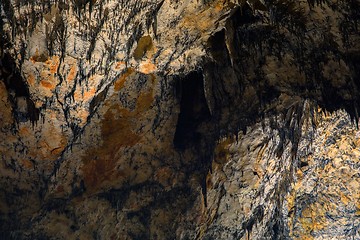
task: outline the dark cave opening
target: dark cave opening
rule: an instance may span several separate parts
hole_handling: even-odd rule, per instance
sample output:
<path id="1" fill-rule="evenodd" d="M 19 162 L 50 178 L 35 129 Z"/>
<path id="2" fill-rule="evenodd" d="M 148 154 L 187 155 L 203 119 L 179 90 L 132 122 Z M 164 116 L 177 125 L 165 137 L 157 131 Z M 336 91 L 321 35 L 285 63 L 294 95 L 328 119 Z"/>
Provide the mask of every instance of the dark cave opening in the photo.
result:
<path id="1" fill-rule="evenodd" d="M 209 110 L 207 104 L 205 96 L 204 89 L 203 77 L 201 72 L 190 72 L 184 79 L 180 79 L 178 84 L 176 88 L 179 93 L 180 101 L 180 111 L 177 124 L 176 131 L 174 137 L 173 143 L 176 149 L 183 150 L 190 146 L 195 146 L 200 143 L 201 139 L 201 133 L 197 130 L 200 124 L 207 121 L 211 119 L 211 115 Z"/>

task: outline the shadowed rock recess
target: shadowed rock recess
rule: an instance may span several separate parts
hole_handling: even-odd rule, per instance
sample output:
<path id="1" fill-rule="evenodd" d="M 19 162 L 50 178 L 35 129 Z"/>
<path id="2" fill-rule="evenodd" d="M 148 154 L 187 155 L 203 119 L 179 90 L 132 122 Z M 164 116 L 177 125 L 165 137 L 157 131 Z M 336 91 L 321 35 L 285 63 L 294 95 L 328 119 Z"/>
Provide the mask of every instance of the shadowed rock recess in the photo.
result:
<path id="1" fill-rule="evenodd" d="M 292 239 L 360 239 L 360 132 L 358 128 L 360 105 L 360 0 L 186 0 L 0 0 L 0 239 Z"/>

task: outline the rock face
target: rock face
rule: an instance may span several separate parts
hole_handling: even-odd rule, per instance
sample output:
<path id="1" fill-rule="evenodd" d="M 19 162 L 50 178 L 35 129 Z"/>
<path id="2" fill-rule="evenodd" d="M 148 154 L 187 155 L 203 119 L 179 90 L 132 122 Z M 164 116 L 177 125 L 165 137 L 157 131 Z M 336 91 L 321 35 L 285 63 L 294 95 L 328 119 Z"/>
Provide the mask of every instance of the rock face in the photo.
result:
<path id="1" fill-rule="evenodd" d="M 360 239 L 360 133 L 357 128 L 360 96 L 360 1 L 222 0 L 128 0 L 114 1 L 78 0 L 32 1 L 2 0 L 0 4 L 0 168 L 0 239 Z"/>

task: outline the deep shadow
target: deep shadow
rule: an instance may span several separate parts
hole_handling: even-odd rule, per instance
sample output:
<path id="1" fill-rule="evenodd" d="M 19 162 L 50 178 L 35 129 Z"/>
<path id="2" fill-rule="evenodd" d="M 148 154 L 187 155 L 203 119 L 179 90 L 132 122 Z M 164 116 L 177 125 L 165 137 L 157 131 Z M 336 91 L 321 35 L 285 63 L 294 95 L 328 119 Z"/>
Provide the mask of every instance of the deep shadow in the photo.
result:
<path id="1" fill-rule="evenodd" d="M 30 120 L 33 124 L 39 120 L 40 109 L 36 108 L 34 103 L 30 97 L 30 93 L 26 81 L 22 77 L 14 61 L 8 54 L 4 54 L 0 62 L 0 67 L 3 73 L 2 80 L 4 81 L 7 91 L 9 95 L 9 99 L 13 106 L 13 114 L 17 122 L 26 121 Z M 25 113 L 18 111 L 17 99 L 21 97 L 26 98 L 27 112 Z"/>
<path id="2" fill-rule="evenodd" d="M 201 133 L 197 131 L 198 126 L 202 123 L 206 121 L 210 120 L 211 116 L 207 104 L 204 92 L 203 76 L 202 76 L 201 72 L 192 72 L 183 79 L 180 79 L 177 86 L 177 90 L 180 94 L 180 112 L 174 138 L 173 143 L 176 149 L 180 150 L 184 150 L 185 148 L 199 144 L 201 139 Z"/>

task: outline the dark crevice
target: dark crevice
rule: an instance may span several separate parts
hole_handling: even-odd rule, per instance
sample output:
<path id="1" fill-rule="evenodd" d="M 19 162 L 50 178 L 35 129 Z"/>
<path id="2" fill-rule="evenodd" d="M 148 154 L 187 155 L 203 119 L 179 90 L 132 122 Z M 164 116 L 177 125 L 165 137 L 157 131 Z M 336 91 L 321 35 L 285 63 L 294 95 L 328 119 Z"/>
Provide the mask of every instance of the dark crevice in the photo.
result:
<path id="1" fill-rule="evenodd" d="M 189 74 L 184 78 L 180 80 L 176 91 L 180 93 L 180 112 L 177 125 L 173 143 L 176 149 L 183 150 L 188 147 L 200 144 L 201 138 L 201 133 L 197 130 L 200 124 L 204 122 L 209 121 L 211 118 L 210 112 L 207 104 L 204 92 L 203 75 L 199 72 L 193 72 Z"/>
<path id="2" fill-rule="evenodd" d="M 7 91 L 9 95 L 9 99 L 13 107 L 13 113 L 14 117 L 17 122 L 21 122 L 30 121 L 34 124 L 39 120 L 40 114 L 40 109 L 36 108 L 34 103 L 31 98 L 28 86 L 26 82 L 22 77 L 13 59 L 8 54 L 4 54 L 0 62 L 1 63 L 0 67 L 3 73 L 2 80 L 4 81 Z"/>

